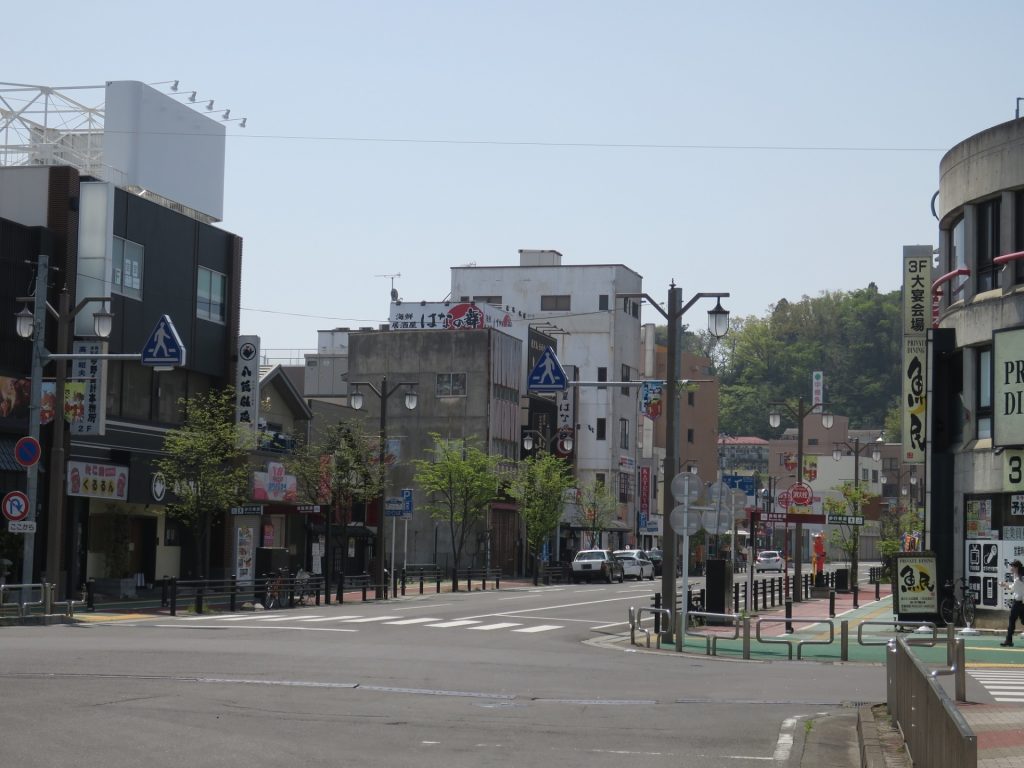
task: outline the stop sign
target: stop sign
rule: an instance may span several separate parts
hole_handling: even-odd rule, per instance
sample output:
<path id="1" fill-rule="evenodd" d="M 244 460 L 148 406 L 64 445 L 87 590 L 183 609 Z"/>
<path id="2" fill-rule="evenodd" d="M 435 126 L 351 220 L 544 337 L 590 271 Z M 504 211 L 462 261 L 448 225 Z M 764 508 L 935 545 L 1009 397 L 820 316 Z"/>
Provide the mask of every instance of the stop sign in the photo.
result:
<path id="1" fill-rule="evenodd" d="M 811 504 L 813 497 L 812 489 L 807 484 L 801 483 L 794 483 L 789 490 L 793 505 L 803 506 L 807 506 Z"/>

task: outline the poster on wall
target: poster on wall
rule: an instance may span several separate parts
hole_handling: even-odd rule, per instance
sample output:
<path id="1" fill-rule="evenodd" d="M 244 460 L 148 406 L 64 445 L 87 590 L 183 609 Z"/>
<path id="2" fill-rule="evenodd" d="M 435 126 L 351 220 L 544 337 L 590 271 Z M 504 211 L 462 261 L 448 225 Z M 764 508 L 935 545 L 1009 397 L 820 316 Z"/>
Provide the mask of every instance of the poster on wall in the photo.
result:
<path id="1" fill-rule="evenodd" d="M 239 583 L 252 583 L 254 579 L 254 562 L 253 558 L 254 548 L 254 528 L 246 526 L 237 528 L 236 549 L 236 575 Z"/>
<path id="2" fill-rule="evenodd" d="M 123 466 L 76 461 L 67 461 L 66 487 L 68 495 L 84 497 L 123 501 L 127 500 L 129 469 Z"/>
<path id="3" fill-rule="evenodd" d="M 1009 610 L 1010 593 L 1002 587 L 1002 583 L 1012 581 L 1008 563 L 1016 559 L 1024 559 L 1024 539 L 1007 539 L 998 541 L 970 541 L 966 543 L 965 560 L 968 585 L 973 594 L 978 610 Z"/>

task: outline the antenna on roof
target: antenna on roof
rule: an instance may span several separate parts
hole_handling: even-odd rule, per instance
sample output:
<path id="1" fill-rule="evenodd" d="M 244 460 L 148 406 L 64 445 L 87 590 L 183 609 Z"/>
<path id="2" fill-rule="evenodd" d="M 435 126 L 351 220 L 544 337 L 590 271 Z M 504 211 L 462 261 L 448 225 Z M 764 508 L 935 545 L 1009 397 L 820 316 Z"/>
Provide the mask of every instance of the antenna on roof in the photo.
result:
<path id="1" fill-rule="evenodd" d="M 396 302 L 400 300 L 398 291 L 395 287 L 394 282 L 395 278 L 401 277 L 401 273 L 395 273 L 391 274 L 379 274 L 374 277 L 379 277 L 390 278 L 391 282 L 391 292 L 390 290 L 391 300 Z"/>

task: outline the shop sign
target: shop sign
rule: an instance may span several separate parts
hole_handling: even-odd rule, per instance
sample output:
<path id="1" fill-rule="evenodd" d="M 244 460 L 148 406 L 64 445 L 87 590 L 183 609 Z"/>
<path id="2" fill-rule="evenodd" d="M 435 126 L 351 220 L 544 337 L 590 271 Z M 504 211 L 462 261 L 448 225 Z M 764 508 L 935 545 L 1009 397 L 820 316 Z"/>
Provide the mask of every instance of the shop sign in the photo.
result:
<path id="1" fill-rule="evenodd" d="M 390 310 L 389 322 L 391 330 L 459 330 L 493 328 L 509 329 L 512 325 L 512 315 L 492 305 L 467 302 L 410 303 L 392 302 Z"/>
<path id="2" fill-rule="evenodd" d="M 252 472 L 252 492 L 251 496 L 252 500 L 283 501 L 293 502 L 297 500 L 297 483 L 295 475 L 286 474 L 284 465 L 277 462 L 268 462 L 266 472 Z"/>
<path id="3" fill-rule="evenodd" d="M 938 595 L 936 565 L 934 556 L 923 555 L 919 556 L 902 556 L 897 556 L 896 574 L 897 612 L 901 614 L 923 614 L 936 613 L 938 609 Z"/>
<path id="4" fill-rule="evenodd" d="M 67 461 L 66 487 L 68 495 L 122 501 L 127 501 L 129 467 L 78 461 Z"/>
<path id="5" fill-rule="evenodd" d="M 993 334 L 992 373 L 993 446 L 1018 446 L 1024 443 L 1024 328 L 1001 329 Z"/>
<path id="6" fill-rule="evenodd" d="M 105 435 L 105 409 L 106 399 L 104 375 L 107 362 L 91 357 L 87 359 L 75 359 L 72 363 L 72 370 L 69 379 L 65 384 L 65 419 L 68 423 L 70 431 L 75 434 Z M 101 355 L 107 352 L 107 342 L 91 341 L 75 341 L 73 345 L 73 354 L 77 356 L 84 355 Z"/>
<path id="7" fill-rule="evenodd" d="M 238 336 L 236 370 L 234 395 L 235 401 L 236 422 L 254 435 L 258 424 L 260 399 L 259 394 L 259 360 L 260 338 L 254 335 Z"/>

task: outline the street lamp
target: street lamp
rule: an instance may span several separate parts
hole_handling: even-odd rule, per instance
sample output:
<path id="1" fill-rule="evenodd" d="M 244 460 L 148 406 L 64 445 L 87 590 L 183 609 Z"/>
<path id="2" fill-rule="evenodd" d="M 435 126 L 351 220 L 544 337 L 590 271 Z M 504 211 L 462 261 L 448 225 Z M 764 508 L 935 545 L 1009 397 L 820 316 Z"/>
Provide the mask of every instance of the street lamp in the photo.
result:
<path id="1" fill-rule="evenodd" d="M 349 404 L 355 410 L 362 410 L 364 403 L 364 396 L 358 387 L 366 386 L 377 396 L 380 402 L 379 435 L 379 461 L 381 472 L 385 473 L 387 410 L 388 399 L 401 388 L 405 387 L 404 404 L 407 410 L 414 410 L 418 405 L 417 382 L 399 382 L 389 389 L 386 375 L 382 380 L 379 388 L 370 382 L 360 381 L 348 382 L 355 389 L 350 393 Z M 385 547 L 384 500 L 386 496 L 386 482 L 382 482 L 381 515 L 378 536 L 378 549 L 375 572 L 376 583 L 380 585 L 386 584 L 384 561 L 386 551 Z M 386 475 L 382 474 L 382 479 L 386 479 Z"/>
<path id="2" fill-rule="evenodd" d="M 70 308 L 70 296 L 66 288 L 60 294 L 59 309 L 54 309 L 47 300 L 47 285 L 49 273 L 49 254 L 39 254 L 37 261 L 37 269 L 33 296 L 16 298 L 25 304 L 15 315 L 15 326 L 18 337 L 32 341 L 29 417 L 29 436 L 38 442 L 40 434 L 40 418 L 43 368 L 50 361 L 56 362 L 55 379 L 56 412 L 53 442 L 49 459 L 50 487 L 47 530 L 46 566 L 50 576 L 57 584 L 61 566 L 61 544 L 63 539 L 64 451 L 63 414 L 64 384 L 66 378 L 65 361 L 76 357 L 65 353 L 69 340 L 71 324 L 84 307 L 93 302 L 109 303 L 110 297 L 90 297 L 82 299 L 74 308 Z M 38 462 L 26 469 L 26 495 L 29 501 L 29 520 L 35 522 L 38 502 Z M 35 533 L 27 533 L 24 540 L 22 574 L 22 583 L 32 583 Z M 106 310 L 93 312 L 93 330 L 96 337 L 106 340 L 112 331 L 112 315 Z M 57 321 L 57 353 L 50 353 L 45 346 L 45 325 L 47 312 Z"/>
<path id="3" fill-rule="evenodd" d="M 800 397 L 795 408 L 787 402 L 770 403 L 769 423 L 772 428 L 778 428 L 781 423 L 782 411 L 788 413 L 797 423 L 798 430 L 797 443 L 797 485 L 803 485 L 803 453 L 804 421 L 807 416 L 816 412 L 820 413 L 822 426 L 829 430 L 834 424 L 834 415 L 821 403 L 812 403 L 805 410 L 804 399 Z M 803 523 L 798 518 L 796 526 L 797 555 L 794 562 L 794 578 L 797 588 L 792 595 L 793 602 L 801 602 L 803 598 L 802 591 L 802 543 Z M 789 515 L 787 509 L 786 524 L 786 536 L 784 544 L 784 564 L 788 555 L 789 537 L 788 533 Z M 788 577 L 788 564 L 786 564 L 785 577 L 787 591 L 789 590 Z"/>
<path id="4" fill-rule="evenodd" d="M 665 435 L 664 479 L 666 491 L 662 496 L 664 533 L 662 542 L 663 562 L 669 567 L 663 567 L 661 591 L 662 606 L 673 611 L 676 603 L 676 534 L 672 528 L 670 517 L 674 504 L 673 495 L 666 490 L 678 471 L 679 433 L 678 385 L 680 362 L 680 351 L 681 317 L 701 298 L 717 298 L 716 306 L 708 312 L 708 331 L 716 338 L 720 338 L 728 332 L 729 314 L 721 305 L 720 299 L 731 294 L 724 292 L 695 294 L 686 304 L 682 304 L 682 290 L 672 281 L 668 293 L 667 310 L 663 309 L 651 296 L 645 293 L 616 294 L 619 298 L 643 298 L 667 320 L 666 400 L 665 409 L 666 420 Z M 671 641 L 674 628 L 669 626 L 666 640 Z"/>
<path id="5" fill-rule="evenodd" d="M 529 452 L 534 449 L 535 443 L 539 441 L 539 447 L 545 448 L 550 451 L 552 444 L 557 442 L 560 452 L 567 454 L 572 452 L 574 444 L 573 437 L 570 430 L 564 429 L 560 429 L 557 433 L 549 437 L 544 435 L 536 430 L 524 430 L 522 444 L 525 451 Z"/>
<path id="6" fill-rule="evenodd" d="M 858 494 L 860 478 L 859 465 L 861 453 L 870 448 L 870 458 L 877 463 L 881 457 L 881 447 L 885 443 L 881 436 L 876 440 L 861 446 L 859 437 L 853 437 L 853 446 L 843 441 L 834 442 L 832 456 L 835 461 L 840 461 L 844 454 L 843 449 L 854 455 L 854 480 L 853 485 L 855 502 L 854 511 L 855 515 L 859 514 L 860 508 L 860 500 Z M 854 524 L 851 536 L 854 545 L 851 554 L 851 571 L 850 586 L 855 590 L 858 583 L 859 547 L 859 526 Z"/>

